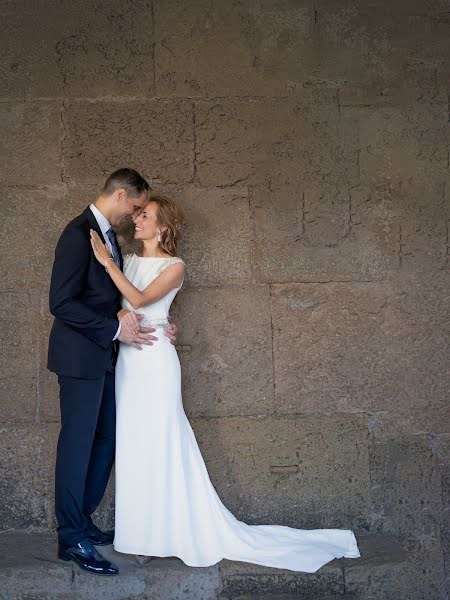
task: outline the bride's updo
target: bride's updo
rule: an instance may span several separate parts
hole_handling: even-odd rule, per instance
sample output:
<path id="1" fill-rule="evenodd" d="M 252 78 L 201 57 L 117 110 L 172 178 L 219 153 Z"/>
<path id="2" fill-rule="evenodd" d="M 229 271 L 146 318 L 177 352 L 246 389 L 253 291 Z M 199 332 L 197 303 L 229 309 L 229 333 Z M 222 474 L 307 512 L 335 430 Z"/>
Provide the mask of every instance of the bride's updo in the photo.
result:
<path id="1" fill-rule="evenodd" d="M 154 202 L 158 205 L 156 213 L 158 224 L 163 227 L 167 227 L 166 231 L 161 232 L 161 240 L 159 244 L 162 249 L 172 256 L 176 256 L 177 248 L 178 243 L 182 236 L 181 231 L 181 227 L 184 217 L 182 210 L 174 201 L 162 195 L 152 195 L 147 202 Z"/>

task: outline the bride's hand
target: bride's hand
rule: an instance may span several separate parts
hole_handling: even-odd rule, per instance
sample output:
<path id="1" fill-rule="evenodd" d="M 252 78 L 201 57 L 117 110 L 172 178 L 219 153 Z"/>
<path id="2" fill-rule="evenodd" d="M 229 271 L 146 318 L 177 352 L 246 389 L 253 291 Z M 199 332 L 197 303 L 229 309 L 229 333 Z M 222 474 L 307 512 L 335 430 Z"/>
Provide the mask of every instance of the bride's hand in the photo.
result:
<path id="1" fill-rule="evenodd" d="M 103 244 L 99 236 L 95 230 L 91 229 L 90 234 L 91 238 L 90 239 L 92 248 L 95 256 L 98 261 L 104 266 L 108 260 L 112 258 L 111 254 L 108 248 L 106 243 Z"/>

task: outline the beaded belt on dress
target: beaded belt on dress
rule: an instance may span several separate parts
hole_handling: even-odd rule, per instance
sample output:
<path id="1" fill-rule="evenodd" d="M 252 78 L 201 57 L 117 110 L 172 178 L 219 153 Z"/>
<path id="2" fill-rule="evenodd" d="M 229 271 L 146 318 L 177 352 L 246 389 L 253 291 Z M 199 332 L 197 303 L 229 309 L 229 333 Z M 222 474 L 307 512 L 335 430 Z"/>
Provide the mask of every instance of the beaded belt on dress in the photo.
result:
<path id="1" fill-rule="evenodd" d="M 141 322 L 141 325 L 145 327 L 149 327 L 154 328 L 160 327 L 166 329 L 170 327 L 170 323 L 167 317 L 160 317 L 150 318 L 144 317 Z"/>

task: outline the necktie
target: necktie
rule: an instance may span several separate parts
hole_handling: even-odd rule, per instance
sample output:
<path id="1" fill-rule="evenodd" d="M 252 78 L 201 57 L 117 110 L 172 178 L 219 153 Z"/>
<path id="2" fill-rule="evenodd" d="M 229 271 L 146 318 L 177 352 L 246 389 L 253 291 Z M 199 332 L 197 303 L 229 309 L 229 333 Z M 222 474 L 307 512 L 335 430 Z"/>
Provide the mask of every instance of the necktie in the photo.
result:
<path id="1" fill-rule="evenodd" d="M 112 256 L 116 265 L 120 268 L 120 259 L 116 241 L 116 237 L 111 227 L 106 233 L 107 236 L 111 244 L 112 252 Z"/>

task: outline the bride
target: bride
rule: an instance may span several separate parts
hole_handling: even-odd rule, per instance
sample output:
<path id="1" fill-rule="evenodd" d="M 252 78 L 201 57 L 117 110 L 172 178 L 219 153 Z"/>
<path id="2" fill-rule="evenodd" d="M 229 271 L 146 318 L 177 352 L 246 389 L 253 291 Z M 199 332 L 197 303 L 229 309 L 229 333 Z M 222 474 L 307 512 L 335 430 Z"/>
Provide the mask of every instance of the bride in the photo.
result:
<path id="1" fill-rule="evenodd" d="M 138 562 L 145 563 L 145 556 L 178 557 L 186 564 L 193 567 L 206 567 L 225 559 L 305 572 L 314 572 L 334 558 L 356 558 L 360 556 L 354 534 L 349 530 L 330 529 L 303 530 L 282 526 L 248 525 L 236 519 L 222 503 L 211 482 L 193 432 L 182 405 L 180 364 L 175 347 L 163 333 L 168 326 L 169 307 L 183 283 L 185 264 L 176 254 L 183 214 L 172 200 L 154 195 L 134 220 L 135 230 L 134 238 L 143 242 L 142 257 L 135 254 L 125 256 L 123 274 L 115 264 L 108 249 L 95 231 L 91 231 L 91 243 L 96 258 L 107 270 L 122 295 L 122 307 L 144 314 L 142 325 L 155 328 L 158 341 L 141 349 L 121 343 L 116 370 L 116 405 L 117 409 L 116 464 L 115 551 L 136 555 Z"/>

